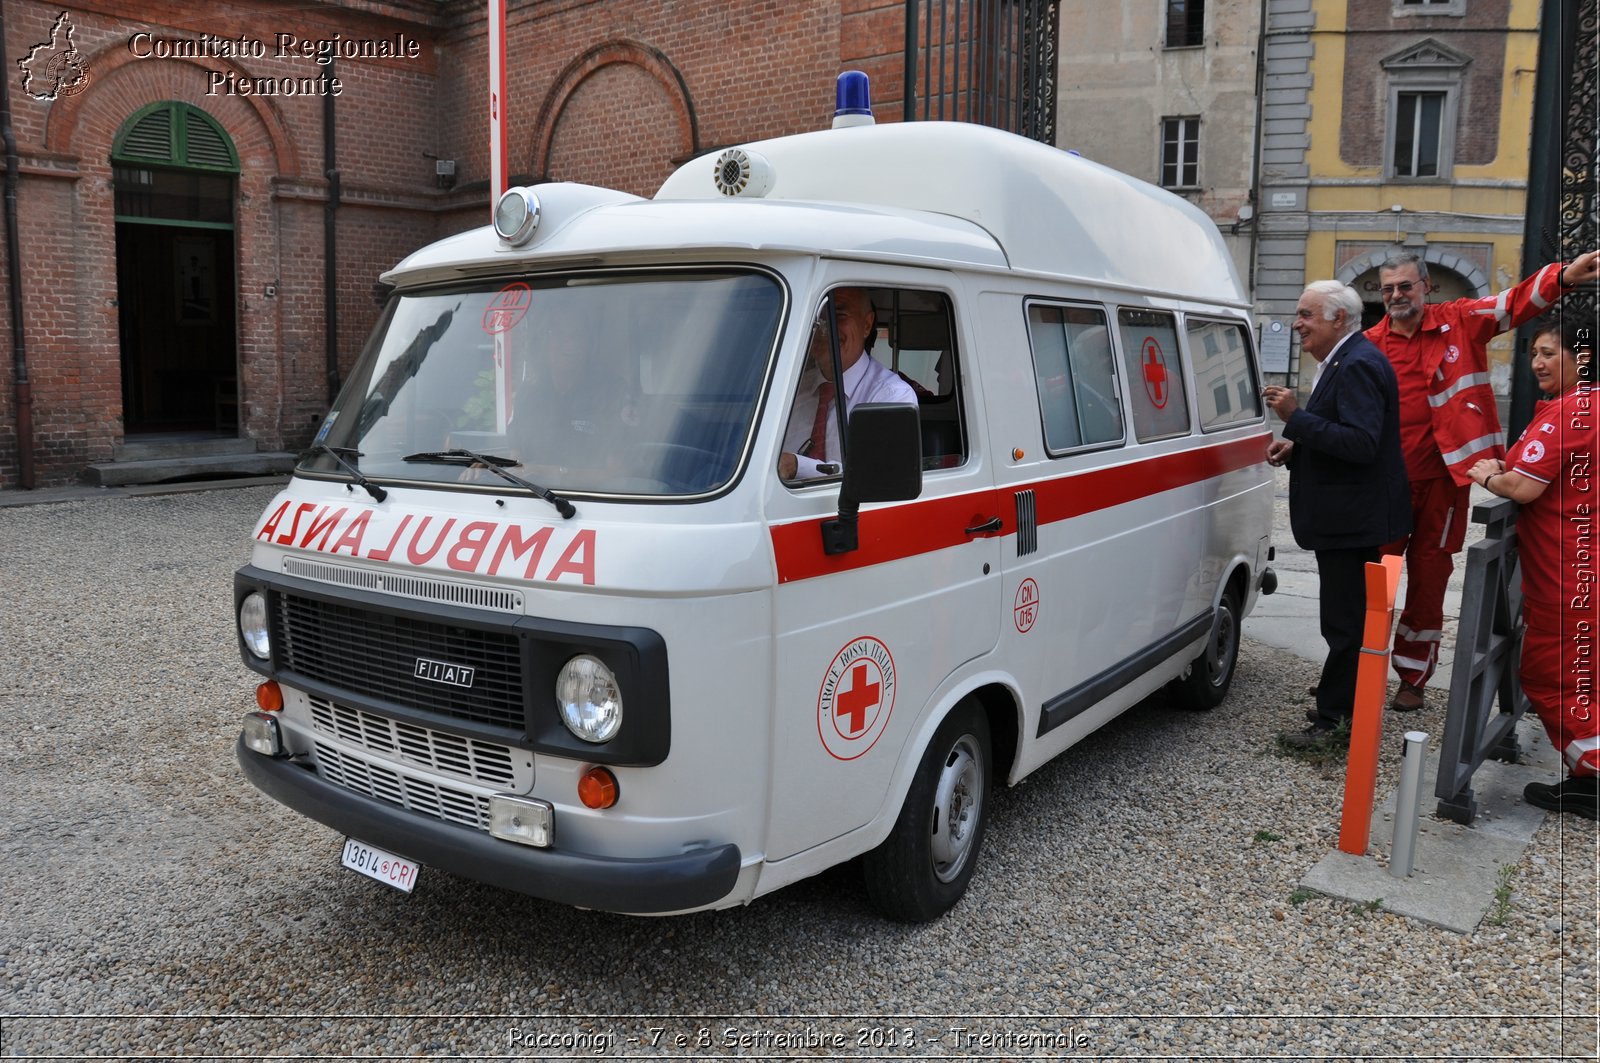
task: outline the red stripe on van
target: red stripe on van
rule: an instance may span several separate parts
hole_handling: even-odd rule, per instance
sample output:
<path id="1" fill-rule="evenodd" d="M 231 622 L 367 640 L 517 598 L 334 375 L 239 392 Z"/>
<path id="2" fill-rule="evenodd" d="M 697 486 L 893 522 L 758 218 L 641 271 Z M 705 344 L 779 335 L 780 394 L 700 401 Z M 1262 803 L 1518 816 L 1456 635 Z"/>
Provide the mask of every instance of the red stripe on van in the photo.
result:
<path id="1" fill-rule="evenodd" d="M 814 519 L 773 526 L 771 534 L 780 584 L 889 562 L 962 544 L 972 538 L 966 531 L 998 516 L 1003 524 L 994 536 L 1016 533 L 1015 494 L 1025 489 L 1034 491 L 1037 519 L 1041 525 L 1120 505 L 1264 462 L 1270 434 L 1264 433 L 1248 438 L 997 489 L 922 500 L 862 511 L 859 522 L 859 550 L 831 556 L 822 552 L 821 520 Z"/>

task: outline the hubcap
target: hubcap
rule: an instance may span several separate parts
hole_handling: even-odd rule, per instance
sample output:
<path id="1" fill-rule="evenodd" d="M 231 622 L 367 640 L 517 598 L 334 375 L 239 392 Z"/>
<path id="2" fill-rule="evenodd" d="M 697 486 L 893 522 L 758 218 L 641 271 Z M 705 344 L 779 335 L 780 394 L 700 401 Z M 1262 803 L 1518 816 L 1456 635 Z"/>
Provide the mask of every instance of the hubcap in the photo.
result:
<path id="1" fill-rule="evenodd" d="M 949 882 L 961 873 L 970 856 L 982 810 L 984 771 L 976 740 L 970 735 L 963 735 L 956 743 L 947 757 L 939 777 L 934 797 L 932 832 L 932 853 L 935 876 L 941 881 Z"/>
<path id="2" fill-rule="evenodd" d="M 1233 646 L 1236 635 L 1236 622 L 1232 610 L 1224 607 L 1218 623 L 1214 661 L 1208 661 L 1209 680 L 1212 686 L 1221 686 L 1228 678 L 1231 668 Z"/>

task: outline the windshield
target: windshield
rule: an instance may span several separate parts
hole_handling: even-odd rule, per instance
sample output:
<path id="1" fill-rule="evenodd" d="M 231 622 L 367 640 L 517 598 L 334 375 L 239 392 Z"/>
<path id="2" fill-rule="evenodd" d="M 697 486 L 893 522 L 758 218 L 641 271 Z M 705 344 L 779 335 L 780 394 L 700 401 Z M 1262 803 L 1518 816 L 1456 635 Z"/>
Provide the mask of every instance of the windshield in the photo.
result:
<path id="1" fill-rule="evenodd" d="M 602 274 L 505 280 L 395 295 L 300 471 L 351 478 L 340 458 L 371 480 L 409 480 L 506 490 L 506 480 L 460 454 L 488 457 L 518 477 L 560 494 L 697 495 L 718 490 L 733 478 L 746 450 L 782 316 L 784 291 L 770 275 L 729 272 Z"/>

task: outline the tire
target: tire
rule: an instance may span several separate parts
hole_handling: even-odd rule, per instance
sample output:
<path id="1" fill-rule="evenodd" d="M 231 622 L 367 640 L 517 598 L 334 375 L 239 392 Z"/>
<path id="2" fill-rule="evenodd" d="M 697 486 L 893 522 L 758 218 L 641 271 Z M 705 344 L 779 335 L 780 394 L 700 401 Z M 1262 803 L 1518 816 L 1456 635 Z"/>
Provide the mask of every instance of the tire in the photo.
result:
<path id="1" fill-rule="evenodd" d="M 1191 662 L 1187 675 L 1169 684 L 1170 695 L 1181 707 L 1198 711 L 1208 711 L 1221 704 L 1229 692 L 1236 668 L 1241 630 L 1240 607 L 1235 590 L 1231 587 L 1224 592 L 1218 607 L 1218 617 L 1213 627 L 1214 638 L 1204 651 Z M 1215 667 L 1208 662 L 1213 647 L 1216 654 Z"/>
<path id="2" fill-rule="evenodd" d="M 924 754 L 894 828 L 886 840 L 862 859 L 868 898 L 875 909 L 892 920 L 911 923 L 929 922 L 949 910 L 964 895 L 975 868 L 987 826 L 992 773 L 991 737 L 987 719 L 977 704 L 967 701 L 957 706 L 939 727 Z"/>

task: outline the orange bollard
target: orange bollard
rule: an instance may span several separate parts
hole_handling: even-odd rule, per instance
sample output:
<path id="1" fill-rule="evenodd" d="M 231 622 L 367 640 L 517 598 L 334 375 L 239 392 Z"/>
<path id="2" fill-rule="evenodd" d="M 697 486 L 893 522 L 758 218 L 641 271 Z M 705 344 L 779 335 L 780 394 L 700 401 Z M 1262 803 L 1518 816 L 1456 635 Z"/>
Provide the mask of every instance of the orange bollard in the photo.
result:
<path id="1" fill-rule="evenodd" d="M 1339 847 L 1344 852 L 1364 857 L 1368 849 L 1375 790 L 1379 746 L 1388 675 L 1395 602 L 1402 560 L 1398 555 L 1385 555 L 1379 563 L 1368 563 L 1365 568 L 1367 606 L 1361 655 L 1358 667 Z"/>

